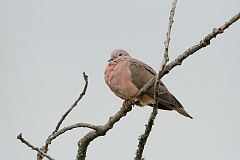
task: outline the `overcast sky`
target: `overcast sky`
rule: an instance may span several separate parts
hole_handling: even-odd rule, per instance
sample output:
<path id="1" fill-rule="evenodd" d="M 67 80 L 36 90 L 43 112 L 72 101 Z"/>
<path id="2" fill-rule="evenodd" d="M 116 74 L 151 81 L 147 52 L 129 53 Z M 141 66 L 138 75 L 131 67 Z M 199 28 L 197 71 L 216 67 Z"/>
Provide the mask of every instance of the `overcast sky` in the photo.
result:
<path id="1" fill-rule="evenodd" d="M 127 50 L 134 57 L 147 63 L 157 70 L 160 66 L 171 1 L 123 0 L 119 1 L 109 0 L 13 0 L 0 0 L 0 103 L 1 109 L 0 124 L 1 128 L 0 137 L 0 148 L 1 158 L 14 160 L 35 159 L 36 154 L 15 138 L 21 131 L 24 137 L 36 146 L 41 146 L 52 131 L 61 116 L 78 96 L 84 85 L 82 74 L 84 70 L 89 76 L 89 86 L 87 94 L 77 107 L 66 119 L 63 126 L 79 122 L 86 122 L 94 124 L 105 124 L 109 117 L 117 112 L 123 102 L 111 92 L 103 80 L 103 72 L 112 50 L 119 48 Z M 212 41 L 210 46 L 203 49 L 187 59 L 181 66 L 177 67 L 164 77 L 163 81 L 194 118 L 193 120 L 184 117 L 175 112 L 159 111 L 153 130 L 148 140 L 144 154 L 147 160 L 157 160 L 161 159 L 174 160 L 195 160 L 210 159 L 215 160 L 240 159 L 240 97 L 239 93 L 240 85 L 239 63 L 240 55 L 240 22 L 237 22 L 222 34 Z M 221 1 L 217 0 L 203 0 L 199 1 L 185 0 L 178 2 L 173 27 L 169 53 L 171 61 L 189 47 L 197 43 L 215 27 L 221 25 L 227 20 L 240 11 L 240 0 Z M 95 140 L 89 147 L 87 155 L 88 160 L 104 159 L 124 160 L 133 159 L 138 142 L 138 136 L 144 131 L 145 125 L 152 110 L 150 107 L 141 108 L 136 106 L 130 113 L 119 122 L 106 135 Z M 49 154 L 58 160 L 75 159 L 78 140 L 90 130 L 87 129 L 79 129 L 69 132 L 55 140 L 50 147 Z"/>

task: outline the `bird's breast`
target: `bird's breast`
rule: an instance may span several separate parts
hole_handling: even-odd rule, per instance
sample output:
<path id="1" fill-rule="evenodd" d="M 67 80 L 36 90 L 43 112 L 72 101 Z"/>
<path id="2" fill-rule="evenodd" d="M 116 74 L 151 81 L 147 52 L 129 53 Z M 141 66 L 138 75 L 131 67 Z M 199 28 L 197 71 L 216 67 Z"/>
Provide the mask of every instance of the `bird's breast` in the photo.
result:
<path id="1" fill-rule="evenodd" d="M 138 93 L 138 89 L 132 82 L 132 76 L 131 72 L 129 68 L 129 62 L 127 61 L 119 61 L 121 62 L 113 63 L 109 63 L 106 68 L 104 77 L 105 81 L 113 92 L 118 96 L 123 99 L 127 100 L 134 96 Z"/>

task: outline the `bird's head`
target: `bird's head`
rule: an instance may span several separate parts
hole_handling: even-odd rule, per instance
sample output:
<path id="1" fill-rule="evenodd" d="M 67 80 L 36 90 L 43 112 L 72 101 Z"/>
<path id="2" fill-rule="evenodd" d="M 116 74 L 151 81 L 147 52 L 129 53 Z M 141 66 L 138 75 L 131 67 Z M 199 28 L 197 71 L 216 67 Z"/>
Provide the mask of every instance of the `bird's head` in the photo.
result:
<path id="1" fill-rule="evenodd" d="M 127 58 L 130 57 L 129 53 L 126 51 L 122 49 L 118 49 L 114 50 L 111 54 L 111 58 L 107 61 L 110 62 L 118 60 L 116 61 L 120 60 L 119 61 Z"/>

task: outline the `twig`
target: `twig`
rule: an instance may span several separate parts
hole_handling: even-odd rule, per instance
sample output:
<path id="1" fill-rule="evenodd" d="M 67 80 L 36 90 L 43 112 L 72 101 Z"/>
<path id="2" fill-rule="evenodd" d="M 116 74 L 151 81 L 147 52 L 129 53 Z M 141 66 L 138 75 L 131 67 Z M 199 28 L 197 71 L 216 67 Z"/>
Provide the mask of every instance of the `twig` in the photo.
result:
<path id="1" fill-rule="evenodd" d="M 18 139 L 23 143 L 29 147 L 33 150 L 37 151 L 40 155 L 45 157 L 49 159 L 50 160 L 54 160 L 54 158 L 53 158 L 42 151 L 40 151 L 42 150 L 34 146 L 27 141 L 22 137 L 22 133 L 21 133 L 17 136 L 17 140 Z"/>
<path id="2" fill-rule="evenodd" d="M 173 20 L 173 19 L 175 12 L 177 1 L 178 0 L 174 0 L 172 4 L 172 7 L 170 12 L 168 30 L 166 35 L 166 39 L 164 42 L 165 47 L 163 60 L 157 76 L 155 79 L 154 87 L 155 91 L 154 98 L 154 103 L 156 98 L 159 94 L 159 90 L 155 88 L 157 88 L 159 86 L 160 80 L 163 76 L 163 73 L 167 63 L 169 60 L 168 52 L 169 48 L 170 38 L 172 25 L 174 21 Z M 135 160 L 140 160 L 144 159 L 142 157 L 144 148 L 150 133 L 151 132 L 154 121 L 158 113 L 158 107 L 156 103 L 155 102 L 153 109 L 153 110 L 150 116 L 147 124 L 145 130 L 144 134 L 141 135 L 139 139 L 139 141 L 138 148 L 137 148 Z M 149 81 L 151 81 L 154 80 L 154 78 L 151 80 Z M 148 83 L 147 85 L 149 85 Z M 152 82 L 153 83 L 154 81 Z"/>
<path id="3" fill-rule="evenodd" d="M 143 151 L 149 135 L 152 129 L 153 124 L 154 126 L 154 121 L 158 112 L 157 110 L 159 109 L 156 107 L 154 107 L 153 110 L 154 111 L 152 111 L 145 129 L 144 134 L 141 135 L 138 140 L 139 140 L 138 147 L 135 155 L 137 156 L 133 159 L 137 160 L 141 160 L 145 158 L 142 158 Z"/>
<path id="4" fill-rule="evenodd" d="M 189 56 L 191 55 L 202 48 L 203 48 L 209 45 L 211 40 L 217 36 L 219 34 L 223 33 L 225 29 L 226 29 L 235 22 L 240 19 L 240 12 L 227 21 L 221 26 L 217 28 L 214 28 L 212 32 L 210 33 L 203 39 L 197 44 L 191 47 L 186 50 L 181 54 L 173 61 L 167 65 L 166 66 L 163 72 L 163 73 L 162 77 L 167 74 L 169 73 L 169 71 L 178 65 L 181 65 L 183 61 L 184 60 Z M 141 88 L 136 97 L 141 97 L 146 91 L 148 89 L 156 82 L 156 77 L 155 77 L 150 80 Z"/>
<path id="5" fill-rule="evenodd" d="M 55 134 L 50 135 L 46 141 L 46 144 L 51 144 L 52 140 L 53 140 L 59 136 L 67 131 L 69 131 L 76 128 L 81 128 L 85 127 L 83 128 L 88 128 L 98 131 L 98 126 L 92 125 L 93 124 L 83 123 L 76 123 L 78 124 L 74 124 L 63 128 L 54 133 Z"/>
<path id="6" fill-rule="evenodd" d="M 130 105 L 127 107 L 123 106 L 114 116 L 110 117 L 108 122 L 104 125 L 103 126 L 99 126 L 98 125 L 97 130 L 91 131 L 84 136 L 84 137 L 79 140 L 78 145 L 77 160 L 85 160 L 86 156 L 86 151 L 87 153 L 88 146 L 92 140 L 93 141 L 96 137 L 97 138 L 101 136 L 104 136 L 107 132 L 109 130 L 112 128 L 113 128 L 114 124 L 119 121 L 122 117 L 126 116 L 127 113 L 132 110 L 132 106 Z"/>
<path id="7" fill-rule="evenodd" d="M 214 28 L 212 32 L 210 33 L 203 39 L 197 44 L 191 47 L 185 51 L 172 62 L 167 65 L 166 65 L 168 57 L 169 56 L 164 55 L 163 64 L 161 68 L 157 78 L 155 77 L 150 80 L 150 81 L 140 90 L 144 92 L 155 83 L 155 87 L 156 86 L 156 82 L 161 79 L 164 75 L 168 74 L 171 69 L 178 65 L 181 65 L 182 61 L 186 59 L 186 58 L 202 48 L 203 48 L 209 45 L 211 40 L 217 36 L 219 34 L 223 33 L 225 29 L 226 29 L 232 24 L 238 20 L 239 20 L 240 16 L 240 12 L 234 16 L 229 20 L 223 24 L 223 25 L 218 28 Z M 142 154 L 143 149 L 146 142 L 143 140 L 147 139 L 147 138 L 149 134 L 144 135 L 145 133 L 150 132 L 152 127 L 148 126 L 149 125 L 153 125 L 152 121 L 150 120 L 153 119 L 153 121 L 156 116 L 155 116 L 157 113 L 157 109 L 155 109 L 154 110 L 155 106 L 151 115 L 148 122 L 148 125 L 146 126 L 145 132 L 142 136 L 141 135 L 139 140 L 138 151 L 137 149 L 135 160 L 141 160 Z M 166 42 L 165 46 L 165 54 L 167 54 L 168 50 L 168 45 Z M 165 66 L 164 68 L 164 64 L 165 62 Z M 147 127 L 149 127 L 151 128 L 147 128 Z M 170 20 L 169 23 L 170 25 Z M 166 47 L 167 45 L 167 49 Z"/>
<path id="8" fill-rule="evenodd" d="M 53 134 L 58 131 L 58 130 L 60 127 L 60 126 L 69 113 L 72 111 L 75 106 L 77 106 L 77 104 L 82 98 L 85 94 L 88 86 L 88 76 L 84 73 L 86 72 L 83 72 L 83 76 L 85 81 L 85 85 L 83 90 L 81 94 L 80 94 L 78 98 L 71 106 L 62 116 L 57 125 L 54 131 L 53 130 Z"/>
<path id="9" fill-rule="evenodd" d="M 142 96 L 146 91 L 148 89 L 153 85 L 153 82 L 158 83 L 159 86 L 159 81 L 162 78 L 163 74 L 162 76 L 163 67 L 164 69 L 166 65 L 169 60 L 168 52 L 169 48 L 170 38 L 171 30 L 173 22 L 174 22 L 173 19 L 175 13 L 176 5 L 177 1 L 175 0 L 172 4 L 172 8 L 170 12 L 168 28 L 168 30 L 166 34 L 166 40 L 164 42 L 165 49 L 164 52 L 164 56 L 162 64 L 160 69 L 159 70 L 158 76 L 157 76 L 159 80 L 157 81 L 156 82 L 156 77 L 153 78 L 144 85 L 140 90 L 136 96 L 137 98 L 142 97 Z M 156 83 L 155 85 L 157 85 Z"/>
<path id="10" fill-rule="evenodd" d="M 163 72 L 165 68 L 167 63 L 169 60 L 168 52 L 169 48 L 170 38 L 171 30 L 173 22 L 174 22 L 173 19 L 175 12 L 177 1 L 178 0 L 174 0 L 172 4 L 172 7 L 170 12 L 169 21 L 168 30 L 166 36 L 166 40 L 164 42 L 165 47 L 163 61 L 160 69 L 159 70 L 156 81 L 155 82 L 154 86 L 155 90 L 154 99 L 154 101 L 156 97 L 159 93 L 158 92 L 159 90 L 155 88 L 158 86 L 159 86 L 160 79 L 163 77 Z"/>
<path id="11" fill-rule="evenodd" d="M 51 137 L 58 131 L 62 123 L 70 112 L 75 108 L 73 107 L 76 107 L 78 103 L 86 93 L 88 85 L 88 76 L 84 73 L 86 72 L 83 72 L 83 76 L 85 83 L 83 90 L 80 94 L 76 101 L 72 104 L 68 110 L 63 114 L 61 118 L 57 124 L 57 125 L 52 133 L 49 137 Z M 41 147 L 41 150 L 45 153 L 47 153 L 49 145 L 52 141 L 52 140 L 56 138 L 57 136 L 49 141 L 49 138 L 46 141 L 45 145 Z M 37 160 L 42 160 L 43 158 L 39 153 L 37 156 Z"/>
<path id="12" fill-rule="evenodd" d="M 156 77 L 152 78 L 145 84 L 144 85 L 139 91 L 136 96 L 136 101 L 138 101 L 146 92 L 153 84 L 156 80 Z"/>
<path id="13" fill-rule="evenodd" d="M 240 12 L 227 21 L 221 26 L 217 28 L 214 28 L 212 32 L 210 33 L 205 37 L 197 44 L 191 47 L 186 50 L 173 61 L 166 66 L 164 70 L 163 75 L 164 77 L 164 75 L 169 73 L 169 71 L 178 65 L 181 65 L 183 60 L 187 59 L 186 58 L 202 48 L 206 47 L 206 46 L 210 45 L 210 42 L 214 37 L 215 39 L 218 34 L 222 34 L 224 31 L 226 29 L 235 22 L 240 19 Z"/>

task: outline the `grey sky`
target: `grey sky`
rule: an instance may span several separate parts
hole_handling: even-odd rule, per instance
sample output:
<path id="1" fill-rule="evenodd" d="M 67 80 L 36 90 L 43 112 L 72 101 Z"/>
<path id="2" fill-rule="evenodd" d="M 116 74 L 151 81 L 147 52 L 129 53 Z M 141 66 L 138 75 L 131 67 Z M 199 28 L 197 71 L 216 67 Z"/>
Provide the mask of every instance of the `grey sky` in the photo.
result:
<path id="1" fill-rule="evenodd" d="M 157 70 L 161 63 L 161 55 L 166 32 L 171 1 L 163 1 L 123 0 L 119 1 L 107 0 L 93 0 L 83 1 L 71 0 L 67 1 L 59 0 L 0 0 L 0 96 L 1 113 L 0 120 L 1 128 L 0 137 L 1 159 L 34 159 L 37 154 L 16 140 L 17 133 L 22 132 L 24 137 L 37 146 L 41 146 L 56 124 L 62 114 L 72 102 L 76 99 L 84 84 L 81 73 L 85 71 L 89 76 L 89 86 L 87 94 L 78 106 L 64 122 L 64 126 L 78 122 L 87 122 L 95 124 L 104 124 L 110 116 L 116 113 L 123 102 L 109 90 L 103 79 L 103 72 L 111 51 L 117 48 L 121 48 L 130 52 L 133 57 L 146 62 Z M 240 102 L 239 87 L 240 77 L 239 73 L 240 65 L 239 61 L 240 23 L 236 22 L 225 33 L 213 40 L 211 45 L 186 60 L 181 66 L 176 68 L 168 75 L 164 77 L 164 82 L 195 119 L 191 120 L 173 112 L 160 111 L 145 149 L 144 154 L 147 160 L 167 159 L 171 160 L 180 159 L 191 160 L 214 159 L 218 160 L 235 159 L 240 159 L 240 121 L 239 117 L 240 109 Z M 240 10 L 240 0 L 221 1 L 217 0 L 204 0 L 198 1 L 186 0 L 178 2 L 169 53 L 171 60 L 189 47 L 195 44 L 214 28 L 222 24 Z M 138 137 L 144 130 L 144 126 L 151 112 L 151 107 L 140 108 L 136 107 L 124 118 L 104 137 L 99 138 L 92 143 L 88 150 L 87 159 L 109 159 L 122 160 L 133 159 L 138 141 Z M 78 140 L 89 130 L 85 129 L 79 129 L 68 133 L 54 141 L 50 148 L 49 154 L 58 159 L 75 159 Z"/>

